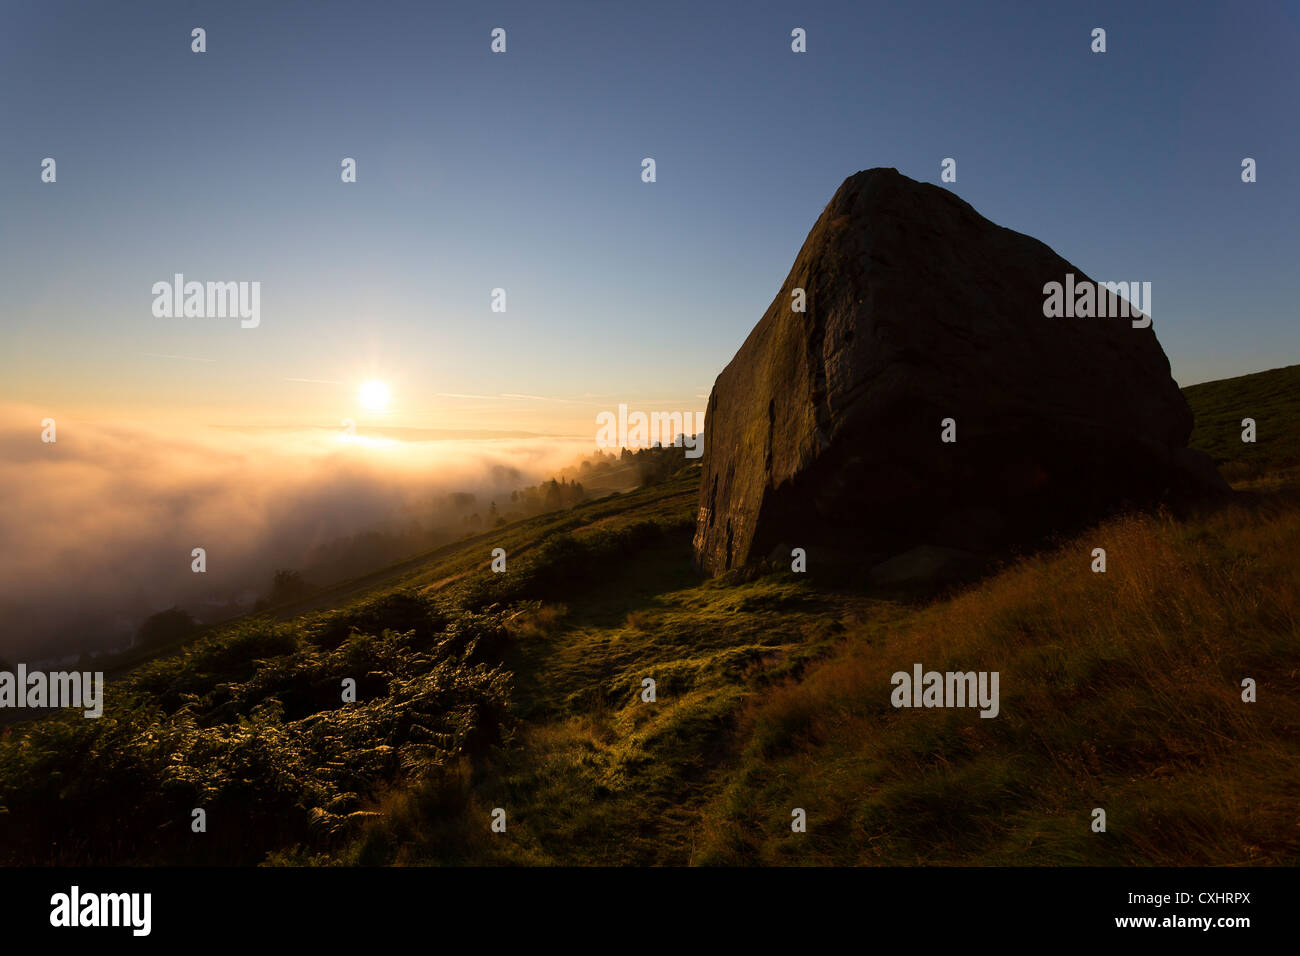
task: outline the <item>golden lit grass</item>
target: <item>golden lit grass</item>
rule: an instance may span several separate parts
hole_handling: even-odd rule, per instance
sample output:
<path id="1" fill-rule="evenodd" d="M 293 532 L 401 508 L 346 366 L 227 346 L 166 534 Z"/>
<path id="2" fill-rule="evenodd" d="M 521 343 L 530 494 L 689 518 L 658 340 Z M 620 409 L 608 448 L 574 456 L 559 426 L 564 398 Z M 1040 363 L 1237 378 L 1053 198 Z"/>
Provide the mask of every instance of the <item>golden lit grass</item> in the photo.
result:
<path id="1" fill-rule="evenodd" d="M 1027 560 L 951 600 L 931 606 L 881 640 L 849 637 L 841 652 L 815 667 L 801 680 L 754 698 L 743 719 L 748 742 L 735 777 L 705 814 L 696 863 L 1216 864 L 1297 862 L 1300 824 L 1300 512 L 1291 493 L 1263 505 L 1237 506 L 1186 524 L 1161 516 L 1126 516 L 1109 521 L 1056 553 Z M 1001 714 L 984 720 L 975 709 L 893 709 L 890 675 L 917 662 L 927 670 L 1000 671 Z M 809 833 L 792 834 L 789 813 L 797 806 L 808 811 Z M 1107 573 L 1090 571 L 1093 547 L 1107 549 Z M 1241 680 L 1258 681 L 1258 703 L 1242 702 Z M 1092 809 L 1107 812 L 1107 833 L 1091 832 Z"/>
<path id="2" fill-rule="evenodd" d="M 535 601 L 531 605 L 518 611 L 507 620 L 506 627 L 513 638 L 526 641 L 543 639 L 555 635 L 560 629 L 565 618 L 569 612 L 565 604 L 545 604 Z"/>
<path id="3" fill-rule="evenodd" d="M 1178 864 L 1295 863 L 1300 782 L 1299 508 L 1294 490 L 1282 490 L 1208 516 L 1181 522 L 1161 515 L 1117 517 L 1055 552 L 1028 559 L 949 599 L 920 607 L 817 591 L 780 573 L 741 583 L 705 581 L 683 589 L 669 569 L 672 545 L 650 547 L 627 566 L 638 587 L 610 583 L 609 593 L 558 604 L 525 602 L 507 624 L 516 644 L 511 659 L 526 719 L 513 746 L 485 763 L 383 798 L 347 861 L 596 864 L 764 863 L 823 864 Z M 976 710 L 900 710 L 890 706 L 891 675 L 918 662 L 927 670 L 999 671 L 1001 714 L 984 720 Z M 508 808 L 508 835 L 491 834 L 487 824 L 493 806 Z M 790 811 L 799 806 L 808 812 L 808 833 L 790 832 Z M 637 699 L 645 675 L 656 679 L 658 700 L 651 705 Z M 1243 677 L 1259 682 L 1258 703 L 1241 702 Z M 1090 571 L 1095 546 L 1107 549 L 1107 573 Z M 1091 832 L 1092 809 L 1107 812 L 1107 833 Z"/>
<path id="4" fill-rule="evenodd" d="M 689 543 L 684 535 L 670 547 L 641 551 L 627 571 L 638 587 L 611 580 L 608 595 L 583 595 L 568 606 L 531 602 L 522 605 L 506 624 L 515 641 L 509 656 L 522 723 L 510 749 L 475 767 L 457 799 L 424 795 L 407 802 L 390 796 L 348 859 L 356 861 L 677 865 L 687 863 L 702 808 L 724 783 L 734 721 L 750 689 L 790 676 L 830 650 L 838 633 L 869 600 L 822 598 L 810 603 L 803 583 L 775 577 L 726 588 L 705 580 L 677 590 L 679 555 Z M 508 809 L 509 835 L 484 837 L 491 807 Z M 641 701 L 646 676 L 656 681 L 657 700 Z M 461 831 L 475 836 L 457 842 Z"/>

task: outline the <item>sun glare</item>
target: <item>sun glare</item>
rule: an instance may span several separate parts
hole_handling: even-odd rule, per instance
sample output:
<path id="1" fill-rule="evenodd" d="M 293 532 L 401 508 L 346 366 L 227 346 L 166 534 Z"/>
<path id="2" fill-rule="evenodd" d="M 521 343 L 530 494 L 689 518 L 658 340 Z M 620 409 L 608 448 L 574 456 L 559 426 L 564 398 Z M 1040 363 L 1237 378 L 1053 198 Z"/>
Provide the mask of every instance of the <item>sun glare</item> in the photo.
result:
<path id="1" fill-rule="evenodd" d="M 366 382 L 359 387 L 358 396 L 360 403 L 367 409 L 374 411 L 382 410 L 387 407 L 390 397 L 390 389 L 383 381 L 372 380 Z"/>

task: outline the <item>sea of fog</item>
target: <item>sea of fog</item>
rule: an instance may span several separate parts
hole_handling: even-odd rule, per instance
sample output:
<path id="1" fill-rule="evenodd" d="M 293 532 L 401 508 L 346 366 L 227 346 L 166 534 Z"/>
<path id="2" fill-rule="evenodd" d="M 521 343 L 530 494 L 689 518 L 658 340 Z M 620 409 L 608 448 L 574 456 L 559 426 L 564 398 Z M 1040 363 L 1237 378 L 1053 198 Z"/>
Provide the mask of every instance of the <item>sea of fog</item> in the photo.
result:
<path id="1" fill-rule="evenodd" d="M 78 653 L 123 649 L 147 615 L 178 604 L 201 619 L 228 616 L 267 592 L 275 568 L 301 568 L 337 553 L 351 535 L 376 532 L 415 540 L 439 527 L 454 530 L 470 510 L 486 513 L 490 501 L 509 501 L 511 491 L 538 483 L 593 449 L 592 438 L 519 437 L 466 439 L 415 429 L 349 434 L 330 428 L 153 427 L 135 424 L 58 419 L 54 442 L 43 441 L 42 415 L 31 408 L 0 407 L 0 659 L 48 662 Z M 205 551 L 206 571 L 193 571 L 195 548 Z"/>

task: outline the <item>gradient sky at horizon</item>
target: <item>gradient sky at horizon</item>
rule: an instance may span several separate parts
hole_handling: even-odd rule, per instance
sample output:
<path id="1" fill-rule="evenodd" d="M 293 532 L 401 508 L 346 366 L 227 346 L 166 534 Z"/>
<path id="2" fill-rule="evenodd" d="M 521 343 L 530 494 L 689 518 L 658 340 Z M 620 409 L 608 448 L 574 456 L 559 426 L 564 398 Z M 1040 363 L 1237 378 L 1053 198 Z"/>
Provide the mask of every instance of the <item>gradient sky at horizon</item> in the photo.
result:
<path id="1" fill-rule="evenodd" d="M 811 225 L 845 176 L 878 165 L 936 184 L 944 156 L 958 159 L 957 193 L 993 221 L 1038 238 L 1097 279 L 1152 281 L 1156 330 L 1181 385 L 1300 362 L 1299 129 L 1300 4 L 1096 4 L 1072 12 L 1029 3 L 491 4 L 5 3 L 0 10 L 0 400 L 59 414 L 220 424 L 334 425 L 342 417 L 403 426 L 590 433 L 595 412 L 625 403 L 649 409 L 702 409 L 712 382 L 772 301 Z M 237 320 L 153 318 L 151 285 L 180 271 L 189 279 L 261 281 L 262 327 L 243 331 Z M 393 385 L 392 410 L 367 417 L 355 402 L 356 385 L 371 377 Z M 1092 27 L 1108 29 L 1108 53 L 1089 52 Z M 491 28 L 508 30 L 508 53 L 489 52 Z M 358 183 L 339 182 L 342 157 L 358 160 Z M 790 29 L 807 29 L 808 54 L 790 52 Z M 191 27 L 206 28 L 208 52 L 190 53 Z M 1258 160 L 1259 182 L 1240 182 L 1242 157 Z M 40 161 L 57 159 L 58 183 L 40 183 Z M 508 313 L 489 311 L 491 289 L 507 289 Z M 642 157 L 656 158 L 658 182 L 640 182 Z"/>

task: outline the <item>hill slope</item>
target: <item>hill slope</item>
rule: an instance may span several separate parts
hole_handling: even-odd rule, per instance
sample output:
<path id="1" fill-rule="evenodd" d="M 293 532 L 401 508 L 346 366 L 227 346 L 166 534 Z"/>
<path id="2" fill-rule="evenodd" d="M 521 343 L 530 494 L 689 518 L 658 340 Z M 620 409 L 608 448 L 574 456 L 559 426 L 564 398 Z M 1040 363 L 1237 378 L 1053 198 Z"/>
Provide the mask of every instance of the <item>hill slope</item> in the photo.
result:
<path id="1" fill-rule="evenodd" d="M 1300 459 L 1300 364 L 1233 378 L 1190 386 L 1183 390 L 1195 417 L 1196 425 L 1191 444 L 1212 456 L 1229 482 L 1251 478 L 1296 467 Z M 1255 419 L 1257 432 L 1256 443 L 1242 442 L 1244 418 Z"/>
<path id="2" fill-rule="evenodd" d="M 1193 441 L 1229 464 L 1250 469 L 1249 492 L 1218 513 L 1177 521 L 1163 515 L 1123 515 L 955 594 L 918 597 L 878 592 L 781 568 L 702 581 L 689 568 L 699 466 L 686 466 L 667 483 L 499 529 L 338 588 L 328 608 L 305 605 L 241 621 L 112 682 L 100 721 L 65 714 L 13 727 L 0 742 L 0 862 L 693 864 L 697 863 L 1296 863 L 1300 854 L 1293 809 L 1300 794 L 1300 494 L 1293 474 L 1300 415 L 1272 378 L 1287 369 L 1188 389 L 1200 425 Z M 973 709 L 898 710 L 890 705 L 891 675 L 920 663 L 927 669 L 1000 672 L 1000 716 L 985 720 Z M 1221 432 L 1259 407 L 1261 446 L 1235 447 Z M 1091 572 L 1092 548 L 1107 549 L 1107 573 Z M 1241 701 L 1242 678 L 1258 682 L 1258 703 Z M 207 810 L 207 833 L 191 832 L 192 809 Z M 495 547 L 506 550 L 507 573 L 488 570 Z M 807 811 L 807 833 L 791 831 L 793 809 Z M 1107 811 L 1107 832 L 1091 832 L 1093 809 Z M 505 810 L 506 833 L 490 830 L 493 809 Z M 356 702 L 342 701 L 346 679 L 355 680 Z M 646 679 L 654 680 L 655 702 L 642 701 Z"/>

